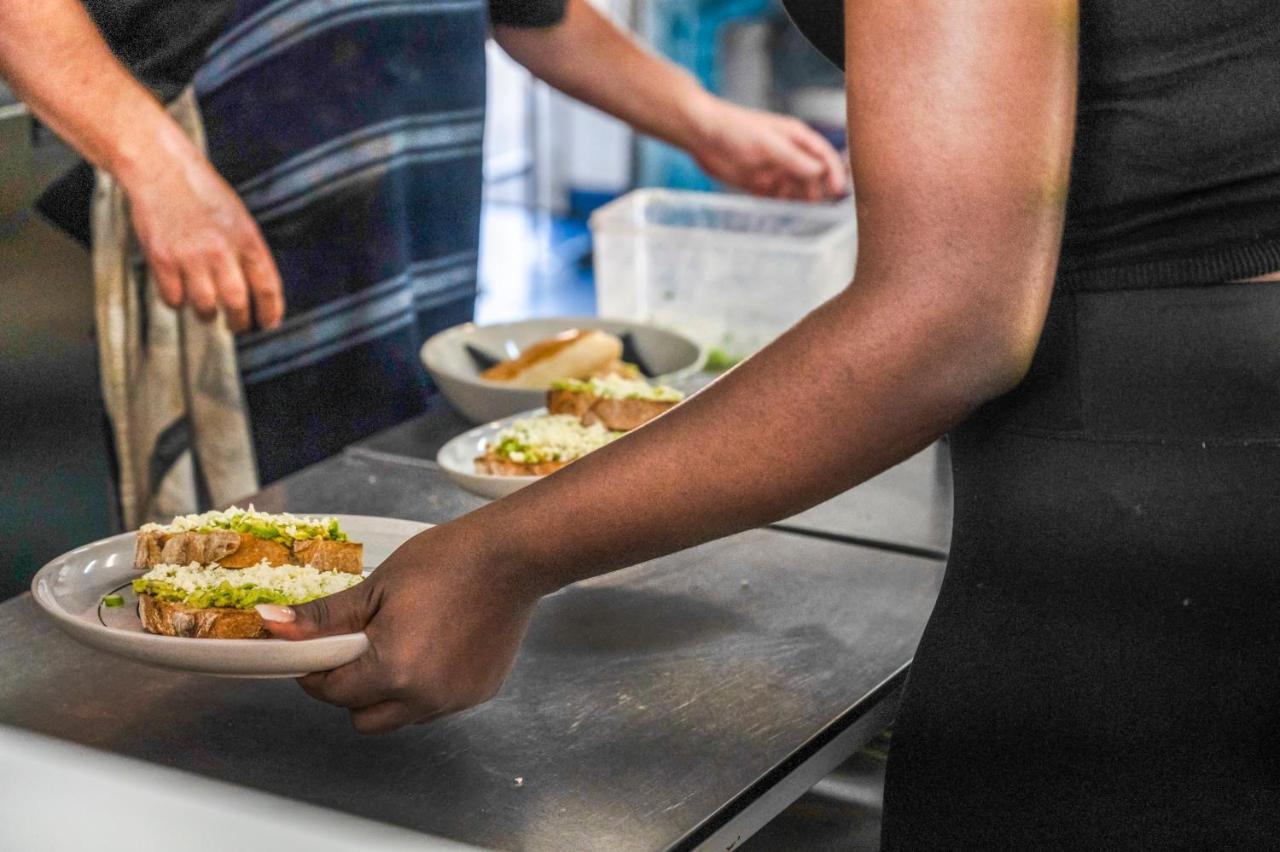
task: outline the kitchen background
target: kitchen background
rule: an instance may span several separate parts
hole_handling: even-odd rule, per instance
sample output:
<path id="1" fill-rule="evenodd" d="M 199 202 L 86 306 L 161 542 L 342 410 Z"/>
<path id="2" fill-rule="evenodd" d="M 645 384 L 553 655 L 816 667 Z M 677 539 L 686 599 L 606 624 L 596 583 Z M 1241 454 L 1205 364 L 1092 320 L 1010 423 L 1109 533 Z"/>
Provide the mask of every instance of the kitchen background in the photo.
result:
<path id="1" fill-rule="evenodd" d="M 44 562 L 79 544 L 114 533 L 103 420 L 96 369 L 91 278 L 87 251 L 36 216 L 30 207 L 43 188 L 75 160 L 73 154 L 0 84 L 0 276 L 3 310 L 0 325 L 0 468 L 0 600 L 21 593 Z M 485 194 L 476 318 L 481 323 L 536 316 L 596 313 L 589 214 L 597 207 L 639 186 L 718 190 L 688 157 L 652 140 L 638 138 L 625 126 L 538 83 L 491 43 L 488 50 L 488 113 L 485 142 Z M 843 148 L 844 102 L 841 77 L 793 28 L 776 0 L 596 0 L 615 20 L 642 34 L 656 49 L 693 71 L 709 89 L 741 104 L 786 112 L 804 119 Z M 874 849 L 877 845 L 885 740 L 863 751 L 775 820 L 743 848 Z"/>
<path id="2" fill-rule="evenodd" d="M 31 211 L 32 201 L 75 157 L 0 84 L 0 275 L 4 306 L 0 332 L 0 393 L 4 439 L 0 444 L 0 599 L 22 592 L 39 566 L 67 548 L 112 533 L 105 443 L 94 353 L 91 284 L 88 253 Z M 625 126 L 538 83 L 491 43 L 488 54 L 489 111 L 485 142 L 486 185 L 476 317 L 481 323 L 537 315 L 595 313 L 588 214 L 596 207 L 638 186 L 715 189 L 689 158 L 654 140 L 639 139 Z M 800 116 L 841 144 L 844 106 L 841 76 L 813 50 L 790 24 L 776 0 L 601 0 L 596 4 L 696 74 L 712 90 L 745 105 L 775 109 Z"/>

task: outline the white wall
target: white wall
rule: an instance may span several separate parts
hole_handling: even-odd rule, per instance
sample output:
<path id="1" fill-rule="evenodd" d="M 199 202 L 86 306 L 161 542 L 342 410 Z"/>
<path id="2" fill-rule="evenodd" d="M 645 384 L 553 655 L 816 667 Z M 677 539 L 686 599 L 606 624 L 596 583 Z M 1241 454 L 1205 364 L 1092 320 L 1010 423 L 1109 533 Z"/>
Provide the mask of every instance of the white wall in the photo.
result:
<path id="1" fill-rule="evenodd" d="M 561 211 L 567 207 L 569 190 L 621 193 L 632 184 L 634 134 L 624 124 L 536 82 L 492 42 L 488 50 L 488 87 L 489 107 L 485 146 L 486 155 L 487 197 L 493 200 L 513 201 Z M 594 4 L 622 26 L 629 26 L 634 0 L 591 0 Z M 526 180 L 507 179 L 494 184 L 493 179 L 519 170 L 521 163 L 531 160 L 532 169 Z M 609 69 L 598 69 L 601 74 L 609 73 Z"/>

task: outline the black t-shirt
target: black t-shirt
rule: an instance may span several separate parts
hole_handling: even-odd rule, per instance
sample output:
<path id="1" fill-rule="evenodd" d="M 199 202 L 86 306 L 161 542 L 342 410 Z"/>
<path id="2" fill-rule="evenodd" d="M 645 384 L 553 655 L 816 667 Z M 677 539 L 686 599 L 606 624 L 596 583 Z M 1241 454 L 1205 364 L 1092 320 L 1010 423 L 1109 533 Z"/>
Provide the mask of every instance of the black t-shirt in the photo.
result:
<path id="1" fill-rule="evenodd" d="M 149 89 L 166 102 L 178 96 L 193 78 L 210 46 L 227 26 L 237 0 L 81 0 L 114 55 Z M 90 240 L 90 205 L 95 179 L 93 169 L 82 161 L 46 188 L 36 203 L 36 208 L 45 218 L 87 247 Z"/>
<path id="2" fill-rule="evenodd" d="M 489 0 L 490 23 L 520 27 L 542 27 L 554 25 L 563 18 L 567 0 Z"/>
<path id="3" fill-rule="evenodd" d="M 140 81 L 166 102 L 177 96 L 190 83 L 203 60 L 207 50 L 227 26 L 235 10 L 237 0 L 81 0 L 114 53 Z M 93 171 L 84 162 L 49 187 L 36 204 L 43 215 L 86 246 L 89 240 L 89 203 L 94 181 Z M 566 0 L 487 0 L 491 23 L 519 27 L 542 27 L 554 25 L 563 18 Z"/>
<path id="4" fill-rule="evenodd" d="M 81 0 L 114 53 L 145 85 L 166 101 L 176 97 L 191 80 L 202 61 L 206 50 L 224 29 L 235 7 L 235 0 Z"/>
<path id="5" fill-rule="evenodd" d="M 1275 0 L 1235 0 L 1225 3 L 1196 0 L 1080 0 L 1080 75 L 1076 131 L 1059 274 L 1064 286 L 1087 289 L 1191 285 L 1249 277 L 1280 270 L 1280 3 Z M 801 31 L 832 61 L 843 66 L 842 0 L 784 0 L 787 10 Z"/>
<path id="6" fill-rule="evenodd" d="M 223 30 L 235 9 L 236 0 L 81 0 L 116 55 L 146 85 L 166 101 L 176 96 L 191 80 L 202 61 L 206 50 Z M 490 20 L 495 24 L 524 27 L 543 27 L 557 24 L 563 17 L 566 0 L 489 0 Z"/>

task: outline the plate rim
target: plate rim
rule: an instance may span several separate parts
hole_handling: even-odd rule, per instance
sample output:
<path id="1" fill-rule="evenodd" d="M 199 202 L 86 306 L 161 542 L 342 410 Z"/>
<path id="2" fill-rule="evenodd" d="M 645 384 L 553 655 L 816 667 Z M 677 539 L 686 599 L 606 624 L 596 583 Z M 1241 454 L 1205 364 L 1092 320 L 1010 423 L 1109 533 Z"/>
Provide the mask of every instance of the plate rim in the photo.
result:
<path id="1" fill-rule="evenodd" d="M 344 645 L 359 637 L 367 638 L 363 631 L 299 640 L 273 639 L 216 639 L 162 636 L 144 632 L 136 633 L 88 621 L 65 609 L 53 598 L 52 579 L 58 569 L 69 559 L 91 548 L 125 542 L 136 536 L 136 530 L 108 536 L 80 545 L 57 556 L 45 563 L 32 578 L 29 588 L 32 598 L 43 612 L 74 639 L 102 634 L 134 637 L 125 641 L 142 642 L 154 647 L 193 648 L 210 649 L 215 647 L 239 650 L 251 648 L 291 646 L 314 650 L 331 645 Z M 411 527 L 410 536 L 434 527 L 432 523 L 401 518 L 337 513 L 330 514 L 307 512 L 306 515 L 333 517 L 345 524 L 349 522 L 393 522 Z M 85 641 L 97 650 L 126 657 L 134 662 L 171 669 L 175 667 L 137 656 L 126 654 Z M 210 674 L 221 673 L 202 669 L 181 668 L 182 671 Z"/>
<path id="2" fill-rule="evenodd" d="M 418 350 L 419 358 L 425 368 L 454 380 L 472 384 L 479 388 L 497 391 L 531 391 L 542 394 L 546 389 L 514 387 L 508 384 L 460 374 L 443 368 L 439 363 L 428 358 L 428 348 L 438 349 L 451 337 L 472 337 L 479 330 L 516 327 L 536 322 L 571 323 L 581 326 L 596 322 L 596 328 L 612 332 L 610 327 L 640 326 L 678 338 L 692 345 L 695 351 L 694 361 L 688 365 L 651 378 L 650 381 L 675 382 L 697 373 L 706 363 L 710 348 L 683 331 L 660 325 L 650 320 L 605 316 L 573 315 L 536 316 L 482 324 L 471 320 L 440 330 L 424 341 Z"/>
<path id="3" fill-rule="evenodd" d="M 478 439 L 488 432 L 498 432 L 517 420 L 548 414 L 546 406 L 540 407 L 474 426 L 446 441 L 436 453 L 436 463 L 447 473 L 464 475 L 484 481 L 508 481 L 529 484 L 545 477 L 545 475 L 502 475 L 478 473 L 474 469 L 464 470 L 457 467 L 445 460 L 446 451 L 451 447 Z"/>

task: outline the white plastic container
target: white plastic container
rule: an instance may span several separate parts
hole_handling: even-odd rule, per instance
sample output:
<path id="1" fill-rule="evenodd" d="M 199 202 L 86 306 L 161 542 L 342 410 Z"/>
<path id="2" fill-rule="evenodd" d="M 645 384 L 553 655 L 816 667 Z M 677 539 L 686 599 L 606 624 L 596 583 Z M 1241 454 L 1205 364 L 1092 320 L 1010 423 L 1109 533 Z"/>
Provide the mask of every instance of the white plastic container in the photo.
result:
<path id="1" fill-rule="evenodd" d="M 856 253 L 856 232 L 853 202 L 849 199 L 833 205 L 802 204 L 720 194 L 641 188 L 597 210 L 590 218 L 599 315 L 649 322 L 684 333 L 731 358 L 743 357 L 761 348 L 850 282 Z"/>

